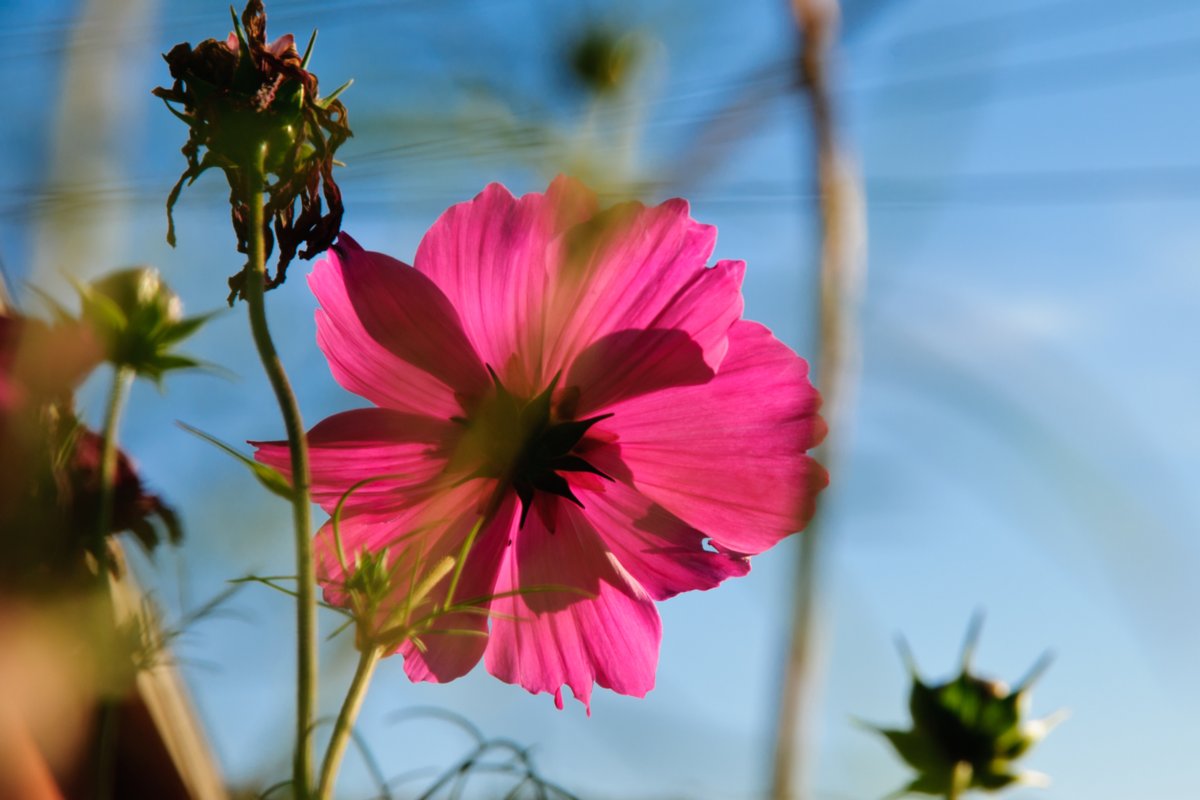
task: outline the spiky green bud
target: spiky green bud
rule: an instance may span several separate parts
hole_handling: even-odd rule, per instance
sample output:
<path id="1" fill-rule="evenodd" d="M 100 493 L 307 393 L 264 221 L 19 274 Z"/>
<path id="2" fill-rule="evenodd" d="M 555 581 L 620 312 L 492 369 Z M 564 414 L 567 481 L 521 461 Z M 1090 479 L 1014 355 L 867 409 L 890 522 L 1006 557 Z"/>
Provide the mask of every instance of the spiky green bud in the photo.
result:
<path id="1" fill-rule="evenodd" d="M 972 674 L 970 660 L 979 631 L 978 617 L 968 636 L 959 675 L 939 685 L 924 682 L 909 659 L 912 682 L 909 703 L 912 725 L 910 730 L 876 728 L 918 775 L 892 797 L 915 793 L 957 798 L 968 790 L 997 791 L 1018 783 L 1035 784 L 1044 779 L 1037 773 L 1018 771 L 1015 763 L 1061 719 L 1061 714 L 1042 720 L 1027 720 L 1030 686 L 1049 663 L 1045 655 L 1013 691 L 1002 683 Z"/>
<path id="2" fill-rule="evenodd" d="M 75 285 L 81 300 L 81 321 L 90 327 L 104 350 L 105 358 L 116 366 L 132 368 L 138 374 L 159 382 L 166 371 L 201 366 L 201 362 L 172 352 L 175 345 L 197 331 L 212 315 L 184 317 L 179 296 L 166 285 L 158 271 L 149 267 L 134 267 L 111 273 L 91 283 Z"/>

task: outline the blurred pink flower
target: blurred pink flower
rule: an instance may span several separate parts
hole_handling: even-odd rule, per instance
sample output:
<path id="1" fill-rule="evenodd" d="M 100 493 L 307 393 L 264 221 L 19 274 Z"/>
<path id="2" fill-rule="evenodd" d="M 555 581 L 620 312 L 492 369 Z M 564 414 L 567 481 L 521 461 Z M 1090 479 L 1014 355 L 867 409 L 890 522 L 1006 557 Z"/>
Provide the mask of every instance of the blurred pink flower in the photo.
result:
<path id="1" fill-rule="evenodd" d="M 826 431 L 805 362 L 758 324 L 741 320 L 743 261 L 721 261 L 707 268 L 717 231 L 690 218 L 687 202 L 676 199 L 650 209 L 634 202 L 597 212 L 594 195 L 574 181 L 559 177 L 545 193 L 515 198 L 497 183 L 444 213 L 424 237 L 412 266 L 364 249 L 344 234 L 308 280 L 322 308 L 317 312 L 318 341 L 339 384 L 379 406 L 333 415 L 309 432 L 315 500 L 330 512 L 351 486 L 367 477 L 388 476 L 358 488 L 345 504 L 339 531 L 347 553 L 389 549 L 397 596 L 406 594 L 415 559 L 427 565 L 455 555 L 481 514 L 488 518 L 469 552 L 454 599 L 481 598 L 489 614 L 453 613 L 438 619 L 420 641 L 400 646 L 410 679 L 444 682 L 464 675 L 483 657 L 491 674 L 534 692 L 552 692 L 560 708 L 564 684 L 588 707 L 593 684 L 640 697 L 653 687 L 662 628 L 653 602 L 748 573 L 749 559 L 805 525 L 827 474 L 806 453 Z M 329 523 L 317 535 L 318 572 L 330 603 L 349 602 Z M 287 472 L 289 458 L 284 443 L 259 443 L 258 460 Z M 451 579 L 446 576 L 429 596 L 429 604 L 443 602 Z M 515 592 L 550 585 L 570 590 Z"/>

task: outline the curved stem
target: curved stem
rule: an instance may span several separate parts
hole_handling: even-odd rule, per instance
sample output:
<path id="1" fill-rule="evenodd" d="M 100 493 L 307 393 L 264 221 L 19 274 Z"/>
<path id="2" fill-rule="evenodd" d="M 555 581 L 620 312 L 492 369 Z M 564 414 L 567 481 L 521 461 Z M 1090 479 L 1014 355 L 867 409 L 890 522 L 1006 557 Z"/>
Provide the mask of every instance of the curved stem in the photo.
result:
<path id="1" fill-rule="evenodd" d="M 331 797 L 342 758 L 352 735 L 355 721 L 360 710 L 376 666 L 383 653 L 383 647 L 368 645 L 361 653 L 356 671 L 336 721 L 321 770 L 317 794 L 318 800 L 327 800 Z"/>
<path id="2" fill-rule="evenodd" d="M 247 173 L 247 187 L 249 262 L 244 289 L 253 339 L 277 400 L 286 430 L 290 453 L 293 490 L 292 501 L 297 569 L 297 723 L 293 778 L 296 796 L 308 799 L 312 776 L 312 751 L 311 734 L 316 698 L 317 663 L 316 636 L 315 572 L 311 539 L 310 487 L 308 446 L 299 409 L 289 381 L 274 346 L 267 323 L 264 300 L 265 282 L 265 255 L 263 194 L 264 175 L 260 167 Z"/>

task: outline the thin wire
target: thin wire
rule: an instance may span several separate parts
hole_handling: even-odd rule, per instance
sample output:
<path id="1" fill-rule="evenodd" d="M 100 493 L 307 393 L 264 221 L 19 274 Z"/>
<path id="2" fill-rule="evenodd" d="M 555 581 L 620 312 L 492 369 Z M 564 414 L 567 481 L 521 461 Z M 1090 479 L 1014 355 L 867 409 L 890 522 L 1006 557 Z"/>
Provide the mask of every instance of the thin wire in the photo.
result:
<path id="1" fill-rule="evenodd" d="M 876 176 L 865 179 L 871 205 L 916 204 L 964 202 L 1006 205 L 1082 205 L 1143 200 L 1200 201 L 1200 164 L 1169 165 L 909 176 Z M 355 207 L 394 206 L 421 207 L 456 202 L 464 192 L 443 184 L 407 188 L 401 198 L 379 184 L 393 181 L 392 173 L 348 178 L 342 185 L 352 188 Z M 62 195 L 69 209 L 101 208 L 117 201 L 161 205 L 162 187 L 170 183 L 169 177 L 116 186 L 93 185 L 68 188 Z M 771 203 L 812 199 L 816 195 L 801 191 L 782 181 L 744 181 L 688 191 L 694 202 Z M 16 187 L 0 193 L 0 219 L 27 220 L 48 212 L 62 210 L 54 197 L 43 196 L 30 203 L 30 187 Z M 211 207 L 225 203 L 225 185 L 215 180 L 211 186 L 198 185 L 189 202 Z M 647 191 L 672 191 L 673 183 L 646 186 Z"/>
<path id="2" fill-rule="evenodd" d="M 1157 2 L 1120 3 L 1097 7 L 1095 0 L 1059 0 L 1019 9 L 1009 8 L 997 13 L 932 26 L 899 34 L 890 38 L 886 46 L 906 60 L 945 60 L 977 54 L 980 44 L 1011 37 L 1015 43 L 1023 44 L 1051 40 L 1058 41 L 1076 35 L 1158 18 L 1182 12 L 1195 12 L 1198 8 L 1194 0 L 1161 0 Z"/>
<path id="3" fill-rule="evenodd" d="M 1002 99 L 1060 94 L 1093 87 L 1109 88 L 1113 85 L 1186 74 L 1200 70 L 1200 36 L 1180 40 L 1132 45 L 1078 55 L 1042 59 L 994 67 L 978 67 L 937 76 L 906 79 L 847 87 L 843 92 L 848 95 L 871 96 L 881 101 L 872 113 L 917 112 L 973 108 Z"/>

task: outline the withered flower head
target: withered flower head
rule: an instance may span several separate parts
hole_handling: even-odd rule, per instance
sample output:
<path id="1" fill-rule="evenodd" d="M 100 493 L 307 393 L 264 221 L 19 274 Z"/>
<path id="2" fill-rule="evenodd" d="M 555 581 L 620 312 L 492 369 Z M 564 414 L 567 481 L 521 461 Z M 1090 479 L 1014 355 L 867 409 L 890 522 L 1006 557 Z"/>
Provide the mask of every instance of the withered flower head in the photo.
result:
<path id="1" fill-rule="evenodd" d="M 276 272 L 267 278 L 267 290 L 284 282 L 288 265 L 297 253 L 306 260 L 328 248 L 337 236 L 343 213 L 341 194 L 332 174 L 336 149 L 351 135 L 344 105 L 336 98 L 345 85 L 326 98 L 319 98 L 317 77 L 307 70 L 313 40 L 301 57 L 290 33 L 269 44 L 266 39 L 266 19 L 262 0 L 249 0 L 239 21 L 234 17 L 235 30 L 225 40 L 207 39 L 195 47 L 181 42 L 164 56 L 174 80 L 172 87 L 153 90 L 189 128 L 189 137 L 182 149 L 188 165 L 168 197 L 168 242 L 175 244 L 172 210 L 184 185 L 188 185 L 210 167 L 222 168 L 229 183 L 232 218 L 240 252 L 249 253 L 249 182 L 261 178 L 265 184 L 264 233 L 268 255 L 277 240 L 279 249 Z M 230 304 L 243 292 L 245 270 L 230 278 Z"/>

